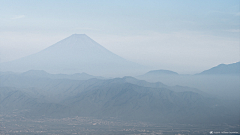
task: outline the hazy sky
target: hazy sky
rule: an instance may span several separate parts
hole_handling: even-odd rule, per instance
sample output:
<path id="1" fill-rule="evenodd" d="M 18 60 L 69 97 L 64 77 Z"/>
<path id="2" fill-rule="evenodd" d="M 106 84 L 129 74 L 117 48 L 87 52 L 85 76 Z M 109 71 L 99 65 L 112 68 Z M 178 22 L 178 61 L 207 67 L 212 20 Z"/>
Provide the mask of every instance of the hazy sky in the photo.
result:
<path id="1" fill-rule="evenodd" d="M 43 0 L 39 1 L 33 0 L 0 0 L 0 38 L 1 62 L 12 60 L 35 53 L 73 34 L 85 34 L 109 50 L 129 60 L 149 66 L 153 69 L 167 69 L 186 74 L 196 73 L 222 63 L 232 63 L 240 60 L 240 29 L 239 31 L 240 23 L 240 0 L 157 0 L 87 0 Z"/>

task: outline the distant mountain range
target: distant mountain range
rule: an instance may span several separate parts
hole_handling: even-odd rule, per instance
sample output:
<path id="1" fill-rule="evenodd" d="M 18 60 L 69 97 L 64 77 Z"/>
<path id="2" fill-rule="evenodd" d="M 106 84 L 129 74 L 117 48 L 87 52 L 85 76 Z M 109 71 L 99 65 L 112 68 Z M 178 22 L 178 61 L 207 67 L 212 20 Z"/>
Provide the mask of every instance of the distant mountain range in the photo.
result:
<path id="1" fill-rule="evenodd" d="M 104 118 L 115 117 L 130 120 L 137 120 L 152 121 L 160 123 L 168 122 L 187 123 L 212 123 L 233 122 L 238 120 L 234 120 L 238 114 L 235 106 L 235 110 L 230 108 L 235 105 L 233 104 L 229 105 L 223 101 L 205 95 L 199 90 L 193 88 L 181 86 L 169 86 L 165 85 L 160 82 L 155 83 L 151 83 L 128 76 L 128 77 L 109 79 L 98 79 L 94 78 L 86 80 L 77 80 L 65 78 L 50 78 L 51 75 L 43 71 L 32 71 L 19 74 L 7 73 L 0 75 L 1 83 L 0 91 L 1 113 L 5 114 L 17 112 L 25 117 L 42 117 L 44 116 L 53 118 L 56 117 L 63 117 L 82 116 Z M 46 77 L 37 75 L 40 73 L 44 74 Z"/>
<path id="2" fill-rule="evenodd" d="M 128 74 L 135 74 L 142 70 L 144 67 L 138 64 L 129 61 L 111 52 L 84 34 L 74 34 L 69 37 L 60 41 L 57 43 L 39 52 L 23 58 L 9 62 L 3 63 L 0 64 L 1 68 L 1 72 L 2 71 L 25 72 L 29 70 L 44 70 L 50 73 L 65 73 L 70 74 L 79 73 L 83 72 L 95 75 L 114 76 L 122 76 Z"/>
<path id="3" fill-rule="evenodd" d="M 178 75 L 178 73 L 173 71 L 167 70 L 153 70 L 148 72 L 144 75 Z"/>
<path id="4" fill-rule="evenodd" d="M 178 75 L 178 73 L 173 71 L 167 70 L 152 70 L 142 75 L 138 76 L 138 78 L 155 78 L 161 76 L 174 76 Z"/>
<path id="5" fill-rule="evenodd" d="M 32 88 L 43 89 L 39 92 L 45 95 L 54 95 L 54 91 L 59 92 L 59 91 L 63 91 L 67 90 L 72 92 L 69 93 L 76 94 L 83 91 L 84 91 L 85 88 L 91 86 L 96 83 L 97 84 L 109 82 L 107 83 L 129 83 L 140 86 L 144 87 L 159 88 L 163 88 L 178 92 L 182 92 L 189 91 L 198 93 L 204 95 L 205 93 L 197 89 L 184 86 L 168 86 L 160 82 L 152 83 L 143 80 L 139 80 L 135 78 L 128 76 L 121 78 L 107 79 L 100 77 L 95 77 L 90 75 L 82 74 L 64 75 L 66 74 L 50 74 L 44 71 L 40 70 L 31 70 L 20 74 L 6 73 L 1 75 L 1 87 L 6 87 L 27 88 Z M 57 95 L 56 99 L 61 99 L 61 97 L 64 98 L 65 94 L 61 95 Z M 54 99 L 54 96 L 49 99 L 50 100 Z M 75 90 L 78 89 L 77 91 Z"/>
<path id="6" fill-rule="evenodd" d="M 80 80 L 87 80 L 93 78 L 103 79 L 103 77 L 97 76 L 93 76 L 86 73 L 77 73 L 69 75 L 67 74 L 52 74 L 45 72 L 47 71 L 41 70 L 29 70 L 29 71 L 21 73 L 22 76 L 36 77 L 43 78 L 59 79 L 65 79 Z"/>
<path id="7" fill-rule="evenodd" d="M 200 73 L 196 74 L 197 75 L 240 75 L 240 62 L 235 62 L 237 63 L 227 64 L 221 64 L 217 66 L 207 70 L 205 70 Z M 142 75 L 136 77 L 143 79 L 150 78 L 155 78 L 167 76 L 170 77 L 177 77 L 177 75 L 181 76 L 181 74 L 179 74 L 176 72 L 168 70 L 152 70 Z"/>
<path id="8" fill-rule="evenodd" d="M 223 75 L 240 75 L 240 62 L 235 62 L 237 63 L 227 64 L 221 64 L 217 66 L 210 69 L 204 71 L 198 74 L 199 75 L 218 75 L 216 74 Z"/>

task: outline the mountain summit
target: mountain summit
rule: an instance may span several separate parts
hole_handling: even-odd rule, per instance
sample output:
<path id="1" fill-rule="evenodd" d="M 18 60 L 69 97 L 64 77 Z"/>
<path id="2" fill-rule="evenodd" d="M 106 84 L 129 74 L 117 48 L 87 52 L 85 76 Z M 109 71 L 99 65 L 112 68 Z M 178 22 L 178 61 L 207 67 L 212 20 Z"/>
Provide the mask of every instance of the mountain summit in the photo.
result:
<path id="1" fill-rule="evenodd" d="M 68 37 L 45 49 L 35 54 L 16 60 L 10 62 L 2 63 L 1 66 L 1 71 L 5 71 L 24 72 L 30 70 L 44 70 L 50 73 L 65 73 L 70 74 L 84 72 L 95 75 L 108 76 L 117 76 L 121 75 L 122 76 L 131 73 L 137 73 L 137 69 L 141 69 L 141 66 L 135 63 L 129 61 L 111 52 L 93 40 L 85 34 L 74 34 Z"/>

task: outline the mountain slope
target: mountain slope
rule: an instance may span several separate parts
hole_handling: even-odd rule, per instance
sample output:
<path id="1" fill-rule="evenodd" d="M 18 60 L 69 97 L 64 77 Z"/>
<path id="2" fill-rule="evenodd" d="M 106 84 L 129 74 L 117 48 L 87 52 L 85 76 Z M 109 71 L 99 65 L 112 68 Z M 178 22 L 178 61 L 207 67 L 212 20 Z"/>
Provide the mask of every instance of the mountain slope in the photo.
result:
<path id="1" fill-rule="evenodd" d="M 32 107 L 37 103 L 35 99 L 30 97 L 29 95 L 15 88 L 5 87 L 0 87 L 0 96 L 1 112 L 3 113 L 10 112 L 17 109 L 28 109 Z"/>
<path id="2" fill-rule="evenodd" d="M 240 75 L 240 62 L 235 62 L 237 63 L 227 64 L 221 64 L 217 66 L 210 69 L 204 71 L 198 74 L 199 75 L 228 75 L 226 74 L 231 75 Z"/>
<path id="3" fill-rule="evenodd" d="M 93 87 L 97 87 L 100 85 L 109 85 L 113 83 L 128 83 L 144 87 L 157 88 L 164 88 L 178 92 L 190 91 L 205 95 L 204 93 L 199 90 L 193 88 L 181 86 L 168 86 L 160 82 L 152 83 L 143 80 L 139 80 L 135 78 L 128 76 L 122 78 L 118 78 L 102 80 L 93 78 L 88 80 L 79 80 L 79 78 L 72 78 L 76 76 L 72 76 L 68 75 L 61 75 L 59 76 L 54 74 L 50 74 L 44 71 L 36 71 L 32 70 L 19 74 L 10 74 L 6 75 L 6 74 L 0 76 L 1 84 L 1 86 L 7 87 L 28 88 L 35 88 L 39 89 L 39 93 L 40 93 L 47 96 L 52 95 L 51 100 L 56 99 L 61 99 L 67 96 L 73 95 L 92 88 Z M 59 93 L 58 95 L 57 95 L 53 92 Z"/>
<path id="4" fill-rule="evenodd" d="M 30 70 L 44 70 L 51 73 L 66 73 L 71 74 L 84 72 L 95 75 L 107 75 L 111 76 L 118 75 L 124 75 L 130 73 L 136 73 L 137 69 L 141 69 L 141 66 L 132 62 L 128 61 L 121 57 L 111 52 L 84 34 L 74 34 L 69 37 L 37 53 L 14 61 L 1 64 L 1 71 L 7 71 L 24 72 Z"/>
<path id="5" fill-rule="evenodd" d="M 221 115 L 229 115 L 229 112 L 224 112 L 221 108 L 223 106 L 215 106 L 216 101 L 202 96 L 199 94 L 192 92 L 174 92 L 170 90 L 163 88 L 155 88 L 143 87 L 128 83 L 122 83 L 114 82 L 112 83 L 99 85 L 72 97 L 70 97 L 62 101 L 61 104 L 68 106 L 67 109 L 60 111 L 60 115 L 65 116 L 72 116 L 97 117 L 101 118 L 114 117 L 131 120 L 133 119 L 138 120 L 142 120 L 153 121 L 161 123 L 168 122 L 180 122 L 187 123 L 185 122 L 201 123 L 216 122 L 212 117 L 222 118 Z M 221 112 L 214 112 L 217 111 L 221 110 Z M 232 117 L 236 117 L 235 115 Z"/>
<path id="6" fill-rule="evenodd" d="M 183 90 L 183 92 L 176 92 L 169 89 L 163 83 L 150 83 L 130 77 L 119 78 L 104 80 L 97 79 L 83 80 L 56 79 L 44 78 L 33 76 L 27 76 L 23 74 L 5 74 L 0 76 L 1 82 L 0 92 L 1 100 L 1 112 L 10 112 L 15 109 L 19 109 L 20 113 L 34 118 L 37 117 L 46 116 L 51 118 L 58 117 L 71 117 L 75 116 L 88 117 L 96 117 L 103 118 L 116 117 L 131 120 L 143 120 L 159 122 L 177 122 L 184 123 L 189 122 L 198 123 L 196 122 L 204 123 L 213 122 L 211 123 L 233 122 L 237 121 L 238 111 L 238 105 L 226 103 L 224 101 L 224 104 L 217 99 L 206 97 L 190 90 Z M 25 113 L 20 111 L 27 109 L 29 110 Z M 181 87 L 181 89 L 186 89 L 185 87 Z"/>

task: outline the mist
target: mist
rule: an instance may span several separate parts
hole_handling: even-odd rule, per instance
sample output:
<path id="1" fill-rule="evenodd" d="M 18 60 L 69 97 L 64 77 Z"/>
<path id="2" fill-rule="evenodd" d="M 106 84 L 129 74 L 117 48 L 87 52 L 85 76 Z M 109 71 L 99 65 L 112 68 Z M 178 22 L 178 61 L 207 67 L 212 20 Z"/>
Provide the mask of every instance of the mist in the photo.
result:
<path id="1" fill-rule="evenodd" d="M 240 134 L 240 90 L 239 27 L 239 0 L 223 1 L 211 1 L 207 0 L 195 1 L 189 1 L 185 0 L 177 1 L 170 0 L 166 1 L 155 0 L 147 1 L 140 0 L 136 1 L 51 1 L 42 0 L 40 1 L 1 1 L 0 24 L 0 134 L 7 135 L 37 134 L 41 135 L 52 134 L 64 135 L 69 134 L 160 134 L 187 134 L 191 135 L 206 134 Z"/>

